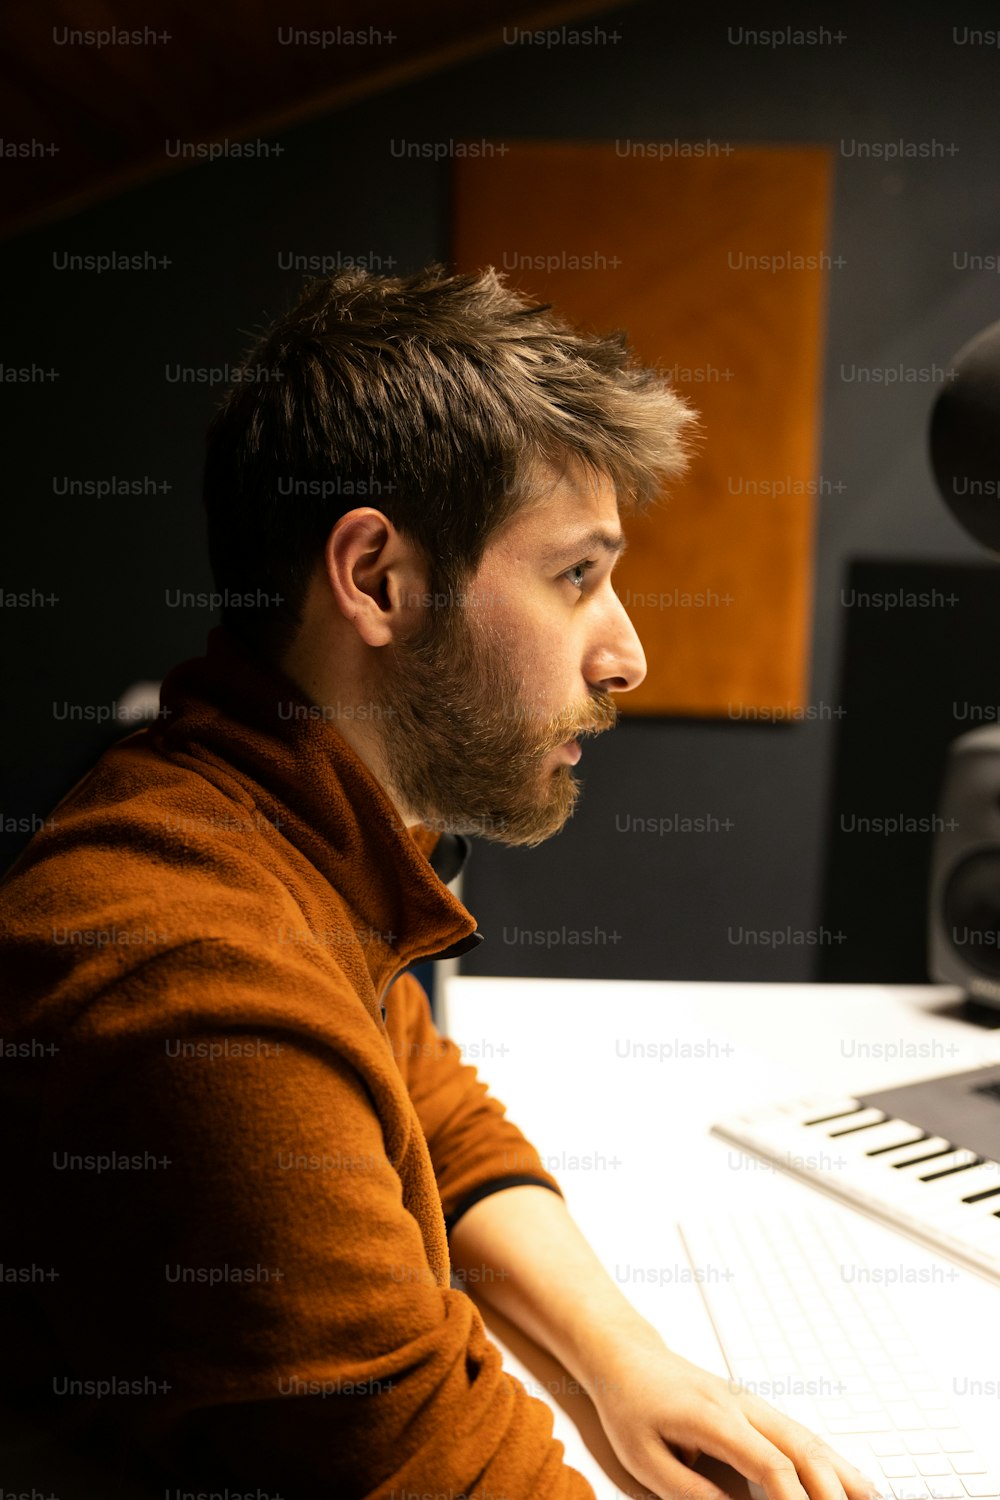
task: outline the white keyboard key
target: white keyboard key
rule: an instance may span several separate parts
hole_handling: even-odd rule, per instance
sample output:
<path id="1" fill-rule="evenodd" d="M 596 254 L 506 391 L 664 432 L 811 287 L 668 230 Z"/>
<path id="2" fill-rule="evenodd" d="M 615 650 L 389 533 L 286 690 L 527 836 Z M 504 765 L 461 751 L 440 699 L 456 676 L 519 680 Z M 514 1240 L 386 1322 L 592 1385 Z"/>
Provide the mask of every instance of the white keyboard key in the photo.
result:
<path id="1" fill-rule="evenodd" d="M 952 1172 L 923 1183 L 926 1194 L 925 1200 L 928 1205 L 933 1205 L 933 1212 L 938 1213 L 941 1204 L 950 1204 L 956 1213 L 963 1216 L 970 1213 L 970 1206 L 962 1203 L 965 1193 L 972 1194 L 989 1186 L 995 1188 L 998 1184 L 995 1167 L 984 1168 L 981 1163 L 970 1165 L 962 1172 Z M 938 1164 L 927 1163 L 927 1171 Z M 975 1163 L 975 1153 L 968 1153 Z"/>
<path id="2" fill-rule="evenodd" d="M 1000 1189 L 1000 1166 L 997 1162 L 984 1160 L 977 1166 L 957 1175 L 954 1180 L 959 1190 L 958 1195 L 967 1209 L 970 1205 L 964 1203 L 965 1198 L 983 1192 L 995 1192 Z M 986 1204 L 990 1200 L 982 1199 L 982 1203 Z"/>
<path id="3" fill-rule="evenodd" d="M 976 1153 L 966 1148 L 956 1148 L 931 1160 L 897 1168 L 896 1175 L 903 1179 L 915 1181 L 920 1180 L 925 1188 L 929 1183 L 923 1179 L 932 1180 L 940 1174 L 948 1172 L 957 1167 L 964 1167 L 976 1162 Z"/>
<path id="4" fill-rule="evenodd" d="M 891 1489 L 897 1500 L 930 1500 L 929 1492 L 925 1484 L 918 1480 L 904 1479 L 900 1480 L 890 1480 Z"/>
<path id="5" fill-rule="evenodd" d="M 972 1497 L 984 1497 L 984 1500 L 1000 1495 L 1000 1486 L 995 1479 L 988 1476 L 981 1479 L 970 1477 L 963 1478 L 963 1482 L 966 1493 Z"/>
<path id="6" fill-rule="evenodd" d="M 886 1407 L 888 1414 L 899 1429 L 904 1431 L 911 1430 L 919 1430 L 925 1427 L 924 1417 L 913 1402 L 887 1402 Z"/>
<path id="7" fill-rule="evenodd" d="M 951 1455 L 951 1463 L 955 1472 L 960 1475 L 979 1475 L 988 1473 L 988 1465 L 980 1454 L 973 1452 Z"/>
<path id="8" fill-rule="evenodd" d="M 872 1480 L 881 1479 L 880 1461 L 874 1457 L 864 1437 L 853 1437 L 849 1435 L 838 1438 L 835 1445 L 837 1453 Z"/>
<path id="9" fill-rule="evenodd" d="M 897 1148 L 916 1143 L 921 1134 L 920 1128 L 898 1119 L 889 1119 L 882 1124 L 873 1126 L 858 1135 L 857 1145 L 864 1155 L 874 1151 L 889 1153 L 889 1148 Z M 844 1149 L 848 1149 L 852 1143 L 845 1140 Z"/>
<path id="10" fill-rule="evenodd" d="M 824 1419 L 843 1417 L 850 1417 L 860 1409 L 840 1397 L 816 1397 L 815 1402 L 818 1411 Z"/>
<path id="11" fill-rule="evenodd" d="M 965 1500 L 966 1492 L 960 1480 L 956 1478 L 951 1480 L 941 1479 L 931 1479 L 928 1484 L 932 1500 Z"/>
<path id="12" fill-rule="evenodd" d="M 963 1209 L 972 1211 L 979 1215 L 984 1226 L 988 1224 L 992 1216 L 994 1224 L 1000 1227 L 1000 1220 L 996 1217 L 1000 1210 L 1000 1195 L 992 1192 L 989 1196 L 983 1197 L 976 1202 L 971 1204 L 963 1203 Z M 1000 1174 L 1000 1164 L 991 1163 L 992 1168 Z"/>
<path id="13" fill-rule="evenodd" d="M 830 1139 L 840 1139 L 857 1131 L 861 1131 L 864 1127 L 881 1124 L 887 1118 L 884 1112 L 874 1107 L 867 1107 L 852 1114 L 821 1128 Z"/>
<path id="14" fill-rule="evenodd" d="M 806 1112 L 801 1118 L 801 1124 L 811 1127 L 832 1119 L 862 1109 L 861 1102 L 855 1099 L 847 1098 L 841 1100 L 823 1101 L 802 1101 L 802 1107 Z M 775 1112 L 794 1114 L 798 1118 L 797 1112 L 792 1109 L 781 1111 L 781 1106 L 773 1106 Z M 748 1114 L 741 1118 L 751 1122 L 756 1118 L 755 1114 Z"/>
<path id="15" fill-rule="evenodd" d="M 879 1384 L 879 1392 L 884 1401 L 907 1402 L 909 1394 L 908 1387 L 901 1382 L 889 1379 Z"/>
<path id="16" fill-rule="evenodd" d="M 848 1398 L 862 1398 L 870 1395 L 874 1389 L 872 1380 L 868 1374 L 843 1379 L 844 1393 Z"/>
<path id="17" fill-rule="evenodd" d="M 825 1424 L 828 1432 L 834 1435 L 885 1433 L 889 1428 L 888 1418 L 874 1414 L 856 1414 L 848 1418 L 832 1418 Z"/>
<path id="18" fill-rule="evenodd" d="M 880 1163 L 892 1167 L 899 1163 L 914 1160 L 921 1156 L 928 1156 L 937 1151 L 946 1151 L 952 1143 L 940 1137 L 929 1137 L 928 1139 L 914 1143 L 914 1145 L 900 1148 L 892 1152 L 888 1152 L 879 1159 Z"/>

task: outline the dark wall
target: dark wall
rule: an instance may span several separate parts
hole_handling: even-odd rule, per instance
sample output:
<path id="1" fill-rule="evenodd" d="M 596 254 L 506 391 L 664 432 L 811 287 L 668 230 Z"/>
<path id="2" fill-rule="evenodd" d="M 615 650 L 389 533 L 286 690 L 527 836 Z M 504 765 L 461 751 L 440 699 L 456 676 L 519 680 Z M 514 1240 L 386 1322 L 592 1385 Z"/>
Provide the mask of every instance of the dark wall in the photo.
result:
<path id="1" fill-rule="evenodd" d="M 212 611 L 169 606 L 168 595 L 210 590 L 197 489 L 203 431 L 222 387 L 168 379 L 175 366 L 209 369 L 236 362 L 251 331 L 289 303 L 302 277 L 278 267 L 283 254 L 360 256 L 378 270 L 411 269 L 448 253 L 449 163 L 394 157 L 391 141 L 491 137 L 674 140 L 828 144 L 836 156 L 832 252 L 846 263 L 830 271 L 821 472 L 829 487 L 818 503 L 810 719 L 794 725 L 635 720 L 586 748 L 581 808 L 561 835 L 534 852 L 476 844 L 463 895 L 487 936 L 470 973 L 794 980 L 831 975 L 823 944 L 834 798 L 856 783 L 834 775 L 838 741 L 846 738 L 841 669 L 847 614 L 840 596 L 853 560 L 983 561 L 936 497 L 926 458 L 926 421 L 941 373 L 960 343 L 1000 316 L 1000 276 L 957 268 L 964 256 L 1000 253 L 998 49 L 958 42 L 940 7 L 861 8 L 796 12 L 794 26 L 840 29 L 841 41 L 780 47 L 746 44 L 728 9 L 709 3 L 674 21 L 675 8 L 645 2 L 587 20 L 619 38 L 591 47 L 499 45 L 490 55 L 282 134 L 280 157 L 199 165 L 3 246 L 4 364 L 59 374 L 1 387 L 9 435 L 1 587 L 6 594 L 34 590 L 58 603 L 3 607 L 3 866 L 108 735 L 133 726 L 95 723 L 126 686 L 202 650 Z M 105 274 L 56 270 L 54 255 L 150 251 L 169 266 Z M 836 978 L 871 978 L 873 932 L 859 908 L 837 947 Z M 879 977 L 915 977 L 914 889 L 888 895 L 909 925 L 908 950 L 878 949 Z M 66 479 L 146 481 L 151 493 L 80 497 L 54 494 Z M 633 820 L 706 819 L 705 832 L 635 833 Z M 937 765 L 941 744 L 921 738 L 919 695 L 907 721 L 917 726 L 909 754 Z M 888 387 L 850 377 L 857 367 L 917 372 Z M 885 723 L 851 723 L 851 766 Z M 968 5 L 956 30 L 996 27 L 995 9 Z M 904 142 L 905 159 L 858 156 L 856 143 Z M 925 641 L 938 622 L 922 616 L 913 633 Z M 89 719 L 71 719 L 69 705 L 90 706 Z"/>

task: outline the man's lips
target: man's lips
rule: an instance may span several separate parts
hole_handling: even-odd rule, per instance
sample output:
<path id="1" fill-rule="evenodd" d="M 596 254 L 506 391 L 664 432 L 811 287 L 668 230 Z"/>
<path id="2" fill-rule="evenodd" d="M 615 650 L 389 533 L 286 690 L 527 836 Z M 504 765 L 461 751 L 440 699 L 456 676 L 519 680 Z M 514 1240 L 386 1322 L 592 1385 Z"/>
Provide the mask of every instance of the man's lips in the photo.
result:
<path id="1" fill-rule="evenodd" d="M 593 737 L 604 732 L 611 725 L 586 725 L 576 732 L 576 737 L 569 738 L 550 749 L 549 754 L 563 753 L 570 763 L 576 764 L 582 756 L 581 740 L 587 737 Z"/>

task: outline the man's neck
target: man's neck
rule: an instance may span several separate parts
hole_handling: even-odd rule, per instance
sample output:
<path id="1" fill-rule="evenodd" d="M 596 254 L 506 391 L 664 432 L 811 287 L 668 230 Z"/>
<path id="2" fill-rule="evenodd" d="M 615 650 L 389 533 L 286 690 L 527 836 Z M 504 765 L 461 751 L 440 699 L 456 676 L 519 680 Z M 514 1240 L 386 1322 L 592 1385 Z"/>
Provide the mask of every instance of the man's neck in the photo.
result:
<path id="1" fill-rule="evenodd" d="M 311 702 L 324 710 L 324 715 L 379 782 L 406 827 L 410 828 L 423 822 L 421 815 L 408 807 L 393 787 L 386 773 L 378 732 L 372 725 L 372 699 L 370 691 L 366 696 L 362 684 L 333 677 L 316 659 L 315 653 L 305 648 L 300 639 L 295 641 L 276 664 Z"/>

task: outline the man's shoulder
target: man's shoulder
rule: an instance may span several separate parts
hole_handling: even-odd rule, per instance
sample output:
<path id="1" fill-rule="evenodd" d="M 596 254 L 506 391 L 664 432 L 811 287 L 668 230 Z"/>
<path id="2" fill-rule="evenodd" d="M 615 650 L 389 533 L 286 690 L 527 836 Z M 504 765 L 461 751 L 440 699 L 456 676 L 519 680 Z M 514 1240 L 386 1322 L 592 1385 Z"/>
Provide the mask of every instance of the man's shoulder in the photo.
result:
<path id="1" fill-rule="evenodd" d="M 63 800 L 0 886 L 0 962 L 10 990 L 21 997 L 72 996 L 78 1003 L 112 987 L 156 988 L 184 976 L 239 976 L 248 988 L 289 987 L 316 979 L 345 991 L 360 988 L 346 958 L 354 923 L 345 899 L 310 870 L 280 831 L 280 816 L 266 817 L 242 787 L 228 787 L 224 765 L 208 765 L 208 771 L 151 753 L 139 734 L 110 749 Z M 322 897 L 322 922 L 307 898 L 315 891 Z"/>
<path id="2" fill-rule="evenodd" d="M 40 876 L 53 894 L 101 878 L 105 893 L 119 886 L 133 888 L 145 879 L 155 880 L 161 898 L 174 875 L 189 883 L 227 871 L 252 883 L 266 880 L 266 869 L 254 847 L 280 831 L 281 816 L 263 813 L 246 787 L 216 759 L 200 760 L 197 755 L 167 756 L 142 731 L 109 748 L 52 811 L 0 885 L 4 900 Z"/>

